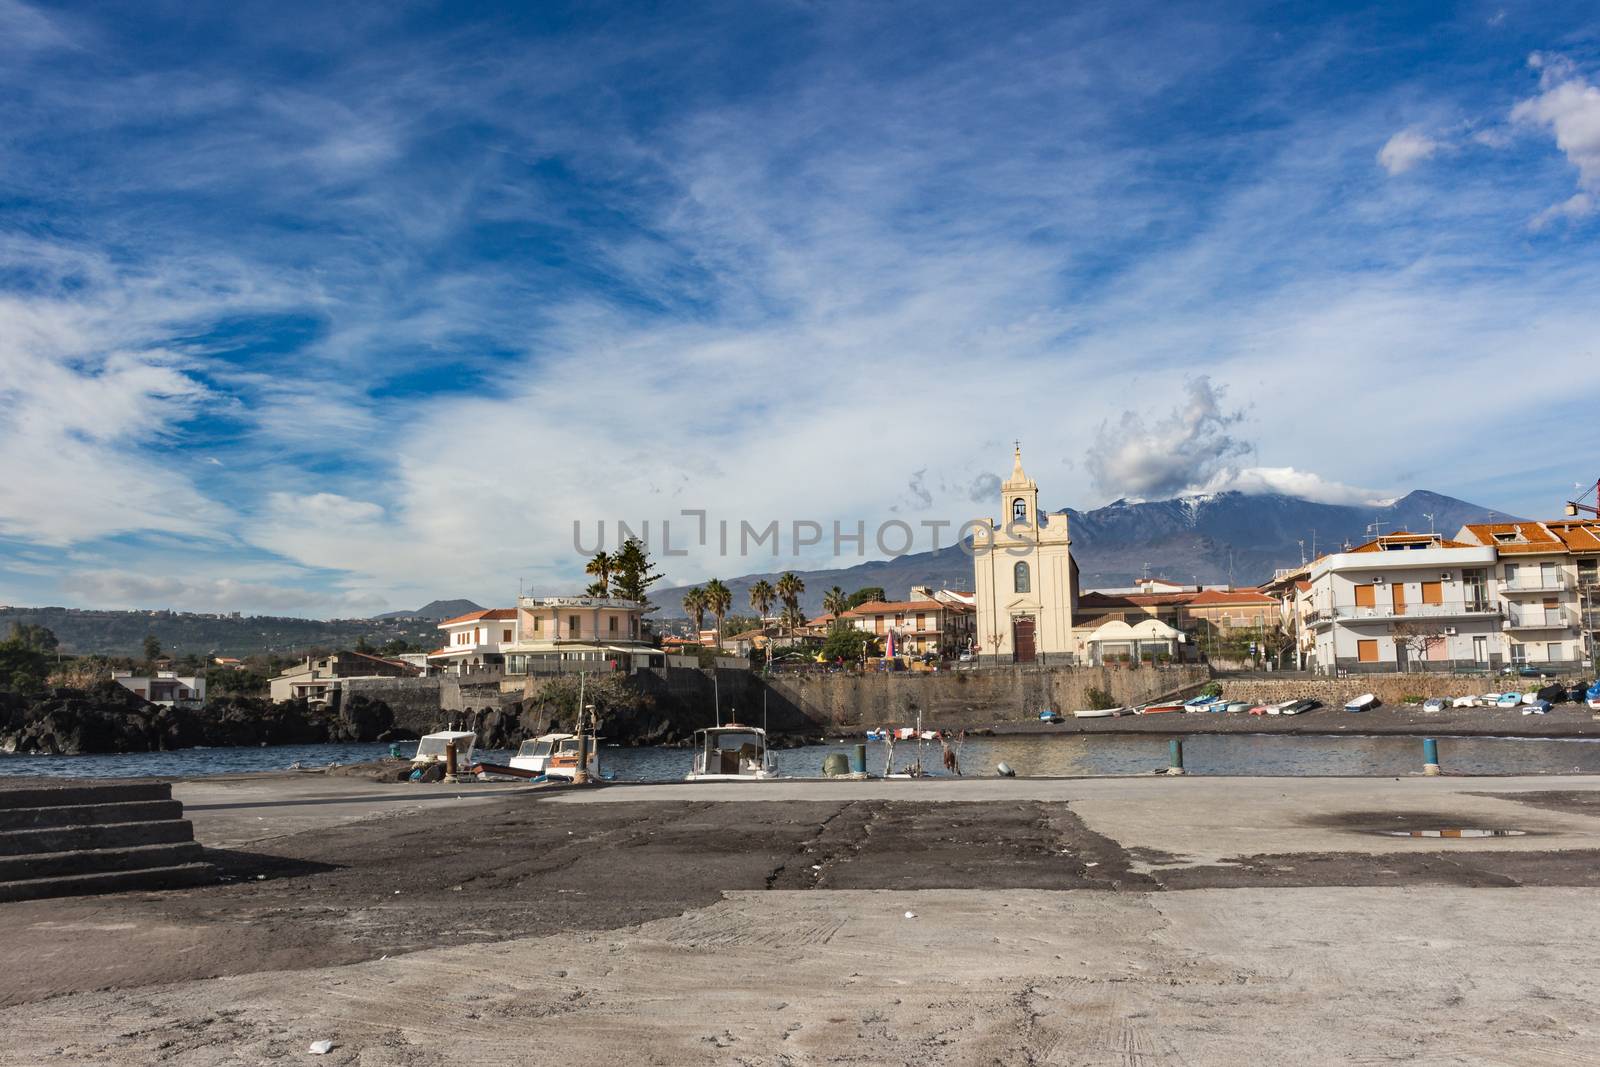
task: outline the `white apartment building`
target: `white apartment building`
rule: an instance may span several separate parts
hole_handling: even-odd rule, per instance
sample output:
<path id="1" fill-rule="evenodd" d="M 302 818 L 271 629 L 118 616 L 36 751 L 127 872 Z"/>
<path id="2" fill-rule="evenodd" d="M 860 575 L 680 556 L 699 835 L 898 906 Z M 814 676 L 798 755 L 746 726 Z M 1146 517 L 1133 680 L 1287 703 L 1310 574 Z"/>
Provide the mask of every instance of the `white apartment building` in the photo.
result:
<path id="1" fill-rule="evenodd" d="M 129 671 L 113 671 L 113 680 L 138 695 L 153 703 L 170 707 L 204 704 L 206 683 L 204 675 L 180 676 L 172 671 L 158 671 L 153 675 L 138 676 Z"/>
<path id="2" fill-rule="evenodd" d="M 1456 536 L 1460 542 L 1492 547 L 1498 556 L 1495 573 L 1497 596 L 1504 610 L 1503 627 L 1506 660 L 1511 664 L 1543 665 L 1570 670 L 1592 667 L 1600 651 L 1600 519 L 1566 519 L 1531 522 L 1468 524 Z"/>
<path id="3" fill-rule="evenodd" d="M 516 643 L 518 613 L 515 608 L 479 610 L 440 622 L 437 627 L 444 632 L 444 646 L 427 654 L 427 662 L 430 672 L 460 674 L 499 669 L 504 665 L 503 649 Z"/>
<path id="4" fill-rule="evenodd" d="M 1491 587 L 1497 552 L 1492 546 L 1474 545 L 1433 535 L 1402 532 L 1381 537 L 1348 551 L 1323 556 L 1310 565 L 1305 587 L 1296 590 L 1311 649 L 1307 668 L 1327 673 L 1388 672 L 1411 670 L 1496 669 L 1506 662 L 1502 609 Z"/>

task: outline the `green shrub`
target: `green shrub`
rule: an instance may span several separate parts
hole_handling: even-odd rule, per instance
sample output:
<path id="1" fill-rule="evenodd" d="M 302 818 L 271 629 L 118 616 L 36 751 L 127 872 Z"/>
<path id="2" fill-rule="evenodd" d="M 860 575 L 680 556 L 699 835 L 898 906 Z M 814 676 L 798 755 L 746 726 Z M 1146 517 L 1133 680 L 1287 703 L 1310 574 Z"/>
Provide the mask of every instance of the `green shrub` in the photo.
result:
<path id="1" fill-rule="evenodd" d="M 1417 694 L 1406 694 L 1401 697 L 1401 702 L 1405 704 L 1421 704 L 1426 700 L 1425 696 Z"/>
<path id="2" fill-rule="evenodd" d="M 1200 696 L 1211 697 L 1220 697 L 1222 693 L 1222 687 L 1220 683 L 1215 681 L 1210 681 L 1200 691 Z"/>
<path id="3" fill-rule="evenodd" d="M 1086 699 L 1090 709 L 1105 709 L 1117 707 L 1117 703 L 1108 692 L 1097 687 L 1092 687 L 1087 690 Z"/>

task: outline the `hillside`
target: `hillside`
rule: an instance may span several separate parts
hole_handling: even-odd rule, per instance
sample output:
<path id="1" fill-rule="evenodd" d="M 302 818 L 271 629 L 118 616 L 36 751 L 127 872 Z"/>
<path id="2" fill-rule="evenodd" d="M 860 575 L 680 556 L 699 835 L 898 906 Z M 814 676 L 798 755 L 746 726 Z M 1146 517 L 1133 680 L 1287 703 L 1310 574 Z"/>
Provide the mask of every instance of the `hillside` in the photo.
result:
<path id="1" fill-rule="evenodd" d="M 468 599 L 453 599 L 449 600 L 435 600 L 412 612 L 402 611 L 390 612 L 375 617 L 379 620 L 406 619 L 422 619 L 438 622 L 472 612 L 483 610 L 482 606 Z"/>
<path id="2" fill-rule="evenodd" d="M 1234 492 L 1139 503 L 1120 501 L 1086 512 L 1066 509 L 1083 588 L 1126 586 L 1145 573 L 1187 583 L 1250 585 L 1268 580 L 1276 569 L 1296 564 L 1305 558 L 1366 540 L 1369 525 L 1378 521 L 1384 533 L 1404 529 L 1427 531 L 1431 528 L 1449 534 L 1469 522 L 1511 518 L 1501 512 L 1432 492 L 1417 490 L 1383 508 L 1324 504 L 1276 494 L 1248 495 Z M 971 589 L 974 581 L 971 557 L 958 546 L 848 567 L 799 572 L 807 585 L 802 603 L 808 614 L 820 613 L 822 592 L 836 584 L 848 592 L 866 586 L 883 586 L 891 597 L 903 597 L 912 585 Z M 748 587 L 762 577 L 775 582 L 777 574 L 768 572 L 723 579 L 734 594 L 734 612 L 748 611 Z M 682 617 L 681 600 L 685 587 L 651 590 L 662 617 Z"/>
<path id="3" fill-rule="evenodd" d="M 386 620 L 319 620 L 273 617 L 236 617 L 164 611 L 123 611 L 12 607 L 0 609 L 0 634 L 7 633 L 15 622 L 44 625 L 57 635 L 63 653 L 141 656 L 145 636 L 154 634 L 167 654 L 241 657 L 259 653 L 296 654 L 313 647 L 336 649 L 352 647 L 362 636 L 375 647 L 396 638 L 415 643 L 437 643 L 438 632 L 433 623 Z"/>

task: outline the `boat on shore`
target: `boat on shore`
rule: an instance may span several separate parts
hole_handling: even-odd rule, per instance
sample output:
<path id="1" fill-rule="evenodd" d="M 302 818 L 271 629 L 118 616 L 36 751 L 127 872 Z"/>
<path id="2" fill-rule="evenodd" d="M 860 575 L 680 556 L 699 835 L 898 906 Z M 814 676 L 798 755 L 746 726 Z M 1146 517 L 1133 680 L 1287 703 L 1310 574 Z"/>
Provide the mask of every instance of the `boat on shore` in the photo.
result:
<path id="1" fill-rule="evenodd" d="M 1364 712 L 1376 706 L 1379 702 L 1375 695 L 1371 693 L 1367 693 L 1355 697 L 1344 706 L 1344 710 L 1348 712 Z"/>
<path id="2" fill-rule="evenodd" d="M 1073 718 L 1084 719 L 1096 719 L 1117 717 L 1125 713 L 1125 709 L 1119 708 L 1093 709 L 1079 709 L 1072 712 Z"/>
<path id="3" fill-rule="evenodd" d="M 1600 711 L 1600 680 L 1598 680 L 1586 691 L 1585 698 L 1585 703 L 1591 710 Z"/>
<path id="4" fill-rule="evenodd" d="M 692 768 L 686 777 L 687 781 L 748 781 L 777 778 L 775 759 L 767 745 L 767 735 L 764 729 L 736 724 L 697 730 L 694 736 L 694 754 Z"/>
<path id="5" fill-rule="evenodd" d="M 471 731 L 444 730 L 427 734 L 422 737 L 412 758 L 411 780 L 435 781 L 449 774 L 464 774 L 472 765 L 472 755 L 477 735 Z"/>
<path id="6" fill-rule="evenodd" d="M 1133 713 L 1142 715 L 1176 713 L 1183 713 L 1187 707 L 1181 703 L 1159 703 L 1133 709 Z"/>
<path id="7" fill-rule="evenodd" d="M 508 763 L 512 770 L 532 775 L 571 780 L 574 776 L 578 765 L 579 739 L 576 734 L 562 733 L 550 733 L 522 742 L 517 753 Z M 588 774 L 594 778 L 600 778 L 600 763 L 598 738 L 591 738 L 586 763 Z"/>

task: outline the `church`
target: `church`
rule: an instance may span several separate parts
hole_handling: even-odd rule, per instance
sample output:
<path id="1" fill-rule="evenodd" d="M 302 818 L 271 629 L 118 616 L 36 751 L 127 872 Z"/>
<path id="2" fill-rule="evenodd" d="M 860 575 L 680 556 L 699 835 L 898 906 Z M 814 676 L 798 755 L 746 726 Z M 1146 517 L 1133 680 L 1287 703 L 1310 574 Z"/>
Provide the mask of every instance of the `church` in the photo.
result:
<path id="1" fill-rule="evenodd" d="M 1024 472 L 1019 443 L 1015 452 L 1012 472 L 1000 488 L 1002 520 L 976 520 L 973 541 L 977 620 L 976 649 L 979 660 L 987 664 L 1022 663 L 1065 665 L 1074 662 L 1072 626 L 1078 591 L 1078 569 L 1071 555 L 1068 522 L 1065 514 L 1042 514 L 1038 508 L 1038 487 Z"/>

